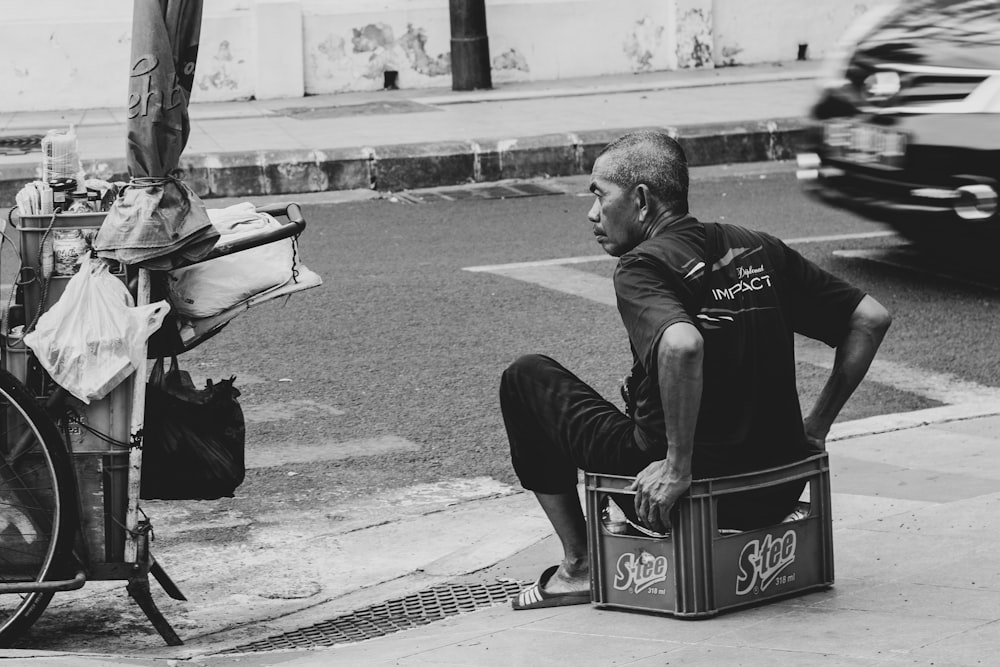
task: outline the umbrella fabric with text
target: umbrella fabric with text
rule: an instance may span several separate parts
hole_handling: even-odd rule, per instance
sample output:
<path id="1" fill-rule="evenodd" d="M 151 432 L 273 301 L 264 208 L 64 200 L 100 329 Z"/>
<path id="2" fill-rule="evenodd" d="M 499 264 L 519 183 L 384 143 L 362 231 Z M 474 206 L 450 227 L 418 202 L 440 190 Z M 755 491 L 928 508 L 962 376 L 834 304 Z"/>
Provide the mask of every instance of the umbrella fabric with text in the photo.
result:
<path id="1" fill-rule="evenodd" d="M 127 157 L 130 181 L 108 212 L 95 242 L 95 249 L 101 257 L 152 270 L 167 270 L 185 262 L 199 259 L 211 251 L 219 235 L 212 225 L 202 201 L 177 175 L 177 168 L 190 133 L 188 109 L 198 51 L 202 12 L 202 0 L 134 0 L 127 124 Z"/>

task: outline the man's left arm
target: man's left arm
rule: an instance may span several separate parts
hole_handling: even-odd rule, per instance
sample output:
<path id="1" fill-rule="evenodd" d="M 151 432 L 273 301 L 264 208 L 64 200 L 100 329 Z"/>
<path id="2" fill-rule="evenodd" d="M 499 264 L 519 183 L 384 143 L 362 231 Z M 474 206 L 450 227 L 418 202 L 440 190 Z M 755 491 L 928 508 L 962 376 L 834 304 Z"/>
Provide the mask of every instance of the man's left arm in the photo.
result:
<path id="1" fill-rule="evenodd" d="M 815 404 L 804 420 L 807 442 L 820 450 L 825 450 L 825 440 L 834 421 L 867 372 L 891 322 L 891 317 L 887 310 L 873 298 L 866 295 L 855 309 L 850 318 L 847 332 L 841 344 L 837 346 L 834 367 Z"/>
<path id="2" fill-rule="evenodd" d="M 670 529 L 669 512 L 676 501 L 691 485 L 694 436 L 701 401 L 703 380 L 703 338 L 695 326 L 687 322 L 677 322 L 665 328 L 657 345 L 656 356 L 661 403 L 664 415 L 667 444 L 666 458 L 652 463 L 639 473 L 631 488 L 636 491 L 635 506 L 639 519 L 648 527 L 661 533 Z"/>

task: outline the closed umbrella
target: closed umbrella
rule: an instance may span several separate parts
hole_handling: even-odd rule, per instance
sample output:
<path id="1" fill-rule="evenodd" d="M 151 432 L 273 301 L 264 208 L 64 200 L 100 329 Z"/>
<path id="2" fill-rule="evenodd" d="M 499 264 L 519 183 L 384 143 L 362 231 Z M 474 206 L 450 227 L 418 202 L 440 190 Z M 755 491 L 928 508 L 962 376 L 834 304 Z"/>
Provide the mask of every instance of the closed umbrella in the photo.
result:
<path id="1" fill-rule="evenodd" d="M 189 103 L 198 51 L 202 12 L 202 0 L 134 0 L 127 128 L 127 159 L 130 182 L 109 211 L 94 244 L 99 256 L 148 269 L 169 269 L 187 261 L 199 259 L 210 251 L 218 238 L 199 197 L 177 177 L 177 166 L 190 134 Z"/>

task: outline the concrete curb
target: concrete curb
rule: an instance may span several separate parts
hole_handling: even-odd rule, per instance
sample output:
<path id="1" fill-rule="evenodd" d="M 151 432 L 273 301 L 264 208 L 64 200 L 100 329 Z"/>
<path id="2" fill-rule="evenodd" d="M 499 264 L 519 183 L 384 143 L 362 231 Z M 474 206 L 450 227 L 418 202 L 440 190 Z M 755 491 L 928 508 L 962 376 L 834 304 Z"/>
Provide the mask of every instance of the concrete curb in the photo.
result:
<path id="1" fill-rule="evenodd" d="M 535 136 L 504 140 L 490 139 L 419 143 L 322 150 L 297 150 L 196 154 L 183 157 L 180 165 L 186 181 L 201 198 L 264 196 L 363 189 L 391 191 L 513 179 L 587 174 L 600 150 L 611 140 L 631 130 L 652 128 L 617 128 Z M 691 166 L 792 159 L 806 132 L 807 122 L 796 117 L 762 121 L 659 127 L 677 137 L 687 152 Z M 34 159 L 0 167 L 0 200 L 13 204 L 16 193 L 24 184 L 36 178 L 37 165 Z M 107 180 L 128 180 L 125 159 L 84 160 L 84 171 Z"/>

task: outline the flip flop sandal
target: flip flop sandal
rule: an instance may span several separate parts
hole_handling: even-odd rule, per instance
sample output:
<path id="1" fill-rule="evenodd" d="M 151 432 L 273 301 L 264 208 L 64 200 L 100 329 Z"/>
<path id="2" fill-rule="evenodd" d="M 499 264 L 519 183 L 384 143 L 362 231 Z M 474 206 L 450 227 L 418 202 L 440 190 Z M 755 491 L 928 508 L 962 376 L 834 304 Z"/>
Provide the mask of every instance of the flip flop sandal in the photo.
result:
<path id="1" fill-rule="evenodd" d="M 542 573 L 537 582 L 522 590 L 516 597 L 512 598 L 512 606 L 514 610 L 536 609 L 561 606 L 587 604 L 591 603 L 591 595 L 589 591 L 566 593 L 549 593 L 544 590 L 545 585 L 557 570 L 558 566 L 551 566 Z"/>

